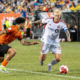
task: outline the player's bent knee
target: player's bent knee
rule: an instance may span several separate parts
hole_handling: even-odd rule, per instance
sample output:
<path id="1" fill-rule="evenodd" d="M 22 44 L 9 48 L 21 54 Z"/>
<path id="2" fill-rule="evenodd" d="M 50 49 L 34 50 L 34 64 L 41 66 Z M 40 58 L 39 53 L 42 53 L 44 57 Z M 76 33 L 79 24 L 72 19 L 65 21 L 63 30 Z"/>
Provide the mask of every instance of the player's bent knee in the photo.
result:
<path id="1" fill-rule="evenodd" d="M 43 61 L 47 58 L 44 57 L 40 57 L 40 60 Z"/>
<path id="2" fill-rule="evenodd" d="M 14 56 L 16 54 L 16 50 L 14 49 L 10 49 L 9 52 L 11 56 Z"/>
<path id="3" fill-rule="evenodd" d="M 42 57 L 39 59 L 42 61 L 46 60 Z"/>
<path id="4" fill-rule="evenodd" d="M 43 62 L 46 58 L 46 56 L 43 56 L 42 58 Z"/>
<path id="5" fill-rule="evenodd" d="M 43 57 L 43 62 L 46 58 L 47 57 Z"/>
<path id="6" fill-rule="evenodd" d="M 13 50 L 12 54 L 15 55 L 17 53 L 16 50 Z"/>
<path id="7" fill-rule="evenodd" d="M 42 61 L 44 61 L 46 58 L 46 54 L 41 54 L 40 59 Z"/>
<path id="8" fill-rule="evenodd" d="M 61 61 L 61 58 L 57 58 L 56 61 L 59 62 Z"/>

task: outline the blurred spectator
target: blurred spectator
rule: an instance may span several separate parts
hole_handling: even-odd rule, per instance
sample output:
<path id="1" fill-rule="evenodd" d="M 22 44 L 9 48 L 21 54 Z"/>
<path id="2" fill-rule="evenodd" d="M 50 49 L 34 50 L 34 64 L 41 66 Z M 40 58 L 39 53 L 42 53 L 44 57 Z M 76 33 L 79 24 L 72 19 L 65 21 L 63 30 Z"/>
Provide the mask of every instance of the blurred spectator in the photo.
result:
<path id="1" fill-rule="evenodd" d="M 80 0 L 78 0 L 78 3 L 80 3 Z"/>
<path id="2" fill-rule="evenodd" d="M 37 6 L 39 4 L 36 2 L 32 5 Z"/>
<path id="3" fill-rule="evenodd" d="M 65 4 L 64 0 L 60 0 L 60 4 L 63 5 Z"/>
<path id="4" fill-rule="evenodd" d="M 3 1 L 1 0 L 0 0 L 1 3 Z"/>
<path id="5" fill-rule="evenodd" d="M 38 14 L 43 11 L 41 9 L 39 6 L 35 12 L 35 21 L 40 19 L 40 16 Z"/>
<path id="6" fill-rule="evenodd" d="M 62 5 L 60 4 L 60 0 L 57 0 L 55 4 L 56 9 L 57 8 L 62 9 Z"/>
<path id="7" fill-rule="evenodd" d="M 77 11 L 80 10 L 80 3 L 77 3 L 76 7 L 69 8 L 73 11 Z"/>
<path id="8" fill-rule="evenodd" d="M 77 41 L 77 32 L 78 28 L 77 30 L 78 26 L 76 24 L 74 27 L 74 32 L 73 41 Z"/>
<path id="9" fill-rule="evenodd" d="M 25 19 L 27 12 L 27 8 L 25 7 L 23 8 L 22 9 L 21 13 L 22 17 L 24 17 Z"/>
<path id="10" fill-rule="evenodd" d="M 70 7 L 74 7 L 72 6 L 76 7 L 75 3 L 72 1 L 70 1 L 71 5 L 70 3 Z"/>
<path id="11" fill-rule="evenodd" d="M 12 25 L 16 25 L 15 18 L 16 20 L 16 16 L 15 15 L 13 22 L 12 20 Z"/>
<path id="12" fill-rule="evenodd" d="M 42 11 L 49 12 L 50 11 L 51 13 L 52 9 L 57 8 L 62 9 L 62 6 L 63 8 L 65 4 L 65 8 L 66 10 L 64 12 L 68 11 L 69 9 L 73 11 L 75 11 L 79 9 L 79 5 L 77 5 L 77 8 L 74 2 L 72 1 L 74 0 L 11 0 L 13 1 L 7 0 L 1 0 L 0 3 L 0 12 L 2 12 L 7 13 L 5 12 L 10 13 L 17 13 L 21 12 L 21 15 L 24 17 L 26 17 L 26 13 L 28 12 L 32 13 L 30 12 L 33 12 L 34 9 L 35 11 L 39 8 L 38 7 L 42 9 Z M 24 9 L 25 8 L 27 9 Z"/>
<path id="13" fill-rule="evenodd" d="M 77 25 L 74 26 L 74 27 L 69 24 L 68 25 L 68 29 L 70 33 L 71 40 L 73 41 L 77 41 Z"/>
<path id="14" fill-rule="evenodd" d="M 70 33 L 70 30 L 72 30 L 72 26 L 69 24 L 68 23 L 67 27 Z"/>
<path id="15" fill-rule="evenodd" d="M 26 23 L 26 27 L 27 39 L 30 39 L 30 33 L 31 25 L 29 23 L 29 18 L 27 16 L 26 21 L 27 19 Z"/>
<path id="16" fill-rule="evenodd" d="M 3 8 L 1 1 L 0 3 L 0 8 Z"/>
<path id="17" fill-rule="evenodd" d="M 3 9 L 4 5 L 0 2 L 0 13 L 4 12 L 3 11 Z"/>
<path id="18" fill-rule="evenodd" d="M 17 3 L 16 3 L 19 7 L 20 3 L 20 0 L 17 0 Z"/>
<path id="19" fill-rule="evenodd" d="M 67 7 L 65 6 L 67 5 L 63 5 L 62 8 L 62 12 L 70 12 L 69 8 Z"/>
<path id="20" fill-rule="evenodd" d="M 42 3 L 42 0 L 38 0 L 39 3 Z"/>
<path id="21" fill-rule="evenodd" d="M 6 17 L 4 24 L 3 25 L 4 29 L 8 28 L 10 25 L 10 24 L 7 18 Z"/>

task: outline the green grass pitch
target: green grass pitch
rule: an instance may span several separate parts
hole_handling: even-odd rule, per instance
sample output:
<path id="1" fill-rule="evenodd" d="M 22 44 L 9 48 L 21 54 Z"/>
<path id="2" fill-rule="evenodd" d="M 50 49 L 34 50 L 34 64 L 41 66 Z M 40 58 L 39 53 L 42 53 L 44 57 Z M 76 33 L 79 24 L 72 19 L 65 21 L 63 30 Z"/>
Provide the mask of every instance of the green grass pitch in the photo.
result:
<path id="1" fill-rule="evenodd" d="M 53 72 L 52 70 L 52 72 L 48 72 L 47 68 L 47 64 L 51 62 L 52 60 L 53 58 L 54 60 L 54 54 L 51 54 L 51 52 L 47 54 L 47 57 L 45 61 L 44 60 L 44 65 L 42 66 L 40 65 L 39 58 L 42 41 L 41 43 L 39 40 L 34 40 L 40 42 L 40 44 L 36 45 L 28 46 L 24 46 L 17 40 L 16 40 L 10 44 L 9 45 L 15 49 L 16 49 L 17 53 L 11 61 L 9 61 L 9 63 L 6 67 L 9 73 L 10 74 L 5 74 L 1 72 L 0 73 L 0 80 L 79 80 L 80 78 L 80 42 L 61 42 L 60 45 L 61 43 L 61 48 L 62 52 L 61 61 L 57 64 L 53 66 L 52 67 Z M 59 71 L 59 67 L 62 65 L 67 65 L 69 69 L 69 72 L 66 74 L 60 74 Z M 27 40 L 30 41 L 35 41 L 33 40 Z"/>

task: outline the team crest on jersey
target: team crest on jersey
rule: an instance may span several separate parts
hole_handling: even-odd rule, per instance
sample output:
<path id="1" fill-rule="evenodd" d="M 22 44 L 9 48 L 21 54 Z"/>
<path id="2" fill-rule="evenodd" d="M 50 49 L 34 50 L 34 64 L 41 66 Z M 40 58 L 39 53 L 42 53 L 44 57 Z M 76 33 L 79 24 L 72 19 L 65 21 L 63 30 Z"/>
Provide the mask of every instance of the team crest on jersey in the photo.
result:
<path id="1" fill-rule="evenodd" d="M 61 26 L 57 26 L 58 30 L 60 27 Z"/>
<path id="2" fill-rule="evenodd" d="M 49 24 L 50 26 L 52 25 L 50 24 Z"/>
<path id="3" fill-rule="evenodd" d="M 57 29 L 56 28 L 55 33 L 58 33 L 60 31 Z"/>
<path id="4" fill-rule="evenodd" d="M 11 30 L 11 27 L 9 27 L 8 30 Z"/>

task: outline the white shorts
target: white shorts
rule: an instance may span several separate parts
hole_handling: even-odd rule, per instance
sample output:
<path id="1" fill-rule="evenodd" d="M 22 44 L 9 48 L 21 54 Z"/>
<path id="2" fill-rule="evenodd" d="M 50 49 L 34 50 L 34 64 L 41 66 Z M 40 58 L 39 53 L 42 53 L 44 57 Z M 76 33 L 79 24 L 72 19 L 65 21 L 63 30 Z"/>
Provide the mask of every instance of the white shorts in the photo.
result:
<path id="1" fill-rule="evenodd" d="M 51 51 L 52 53 L 57 54 L 55 53 L 61 54 L 61 49 L 60 44 L 52 45 L 44 43 L 42 43 L 41 52 L 39 53 L 44 54 L 46 54 Z"/>

